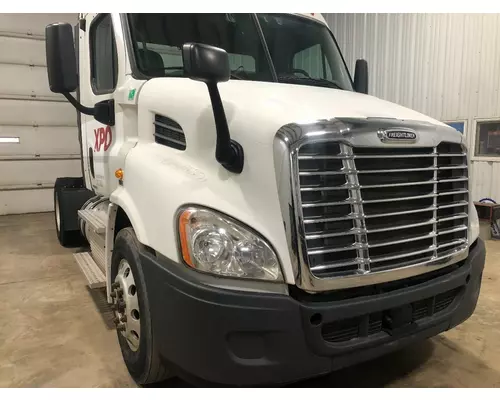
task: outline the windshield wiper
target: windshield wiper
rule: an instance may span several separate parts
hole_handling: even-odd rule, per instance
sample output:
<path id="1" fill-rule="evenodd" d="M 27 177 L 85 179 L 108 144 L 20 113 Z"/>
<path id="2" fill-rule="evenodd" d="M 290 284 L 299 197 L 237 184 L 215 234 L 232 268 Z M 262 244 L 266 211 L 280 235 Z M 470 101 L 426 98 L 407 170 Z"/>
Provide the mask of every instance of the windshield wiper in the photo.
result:
<path id="1" fill-rule="evenodd" d="M 278 75 L 278 81 L 287 83 L 308 84 L 313 86 L 326 87 L 334 88 L 346 90 L 336 82 L 321 78 L 303 77 L 294 76 L 286 75 Z"/>

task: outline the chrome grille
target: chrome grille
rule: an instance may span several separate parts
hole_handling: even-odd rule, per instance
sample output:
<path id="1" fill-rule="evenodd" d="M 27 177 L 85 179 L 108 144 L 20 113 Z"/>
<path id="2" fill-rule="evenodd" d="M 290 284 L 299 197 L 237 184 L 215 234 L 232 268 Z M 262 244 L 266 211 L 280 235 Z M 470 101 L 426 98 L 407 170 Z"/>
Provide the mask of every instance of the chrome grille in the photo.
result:
<path id="1" fill-rule="evenodd" d="M 355 147 L 338 141 L 303 143 L 294 154 L 294 164 L 298 170 L 298 192 L 299 222 L 302 226 L 305 253 L 311 273 L 318 278 L 324 278 L 387 270 L 435 260 L 467 247 L 468 175 L 466 153 L 460 144 L 443 142 L 436 147 Z"/>

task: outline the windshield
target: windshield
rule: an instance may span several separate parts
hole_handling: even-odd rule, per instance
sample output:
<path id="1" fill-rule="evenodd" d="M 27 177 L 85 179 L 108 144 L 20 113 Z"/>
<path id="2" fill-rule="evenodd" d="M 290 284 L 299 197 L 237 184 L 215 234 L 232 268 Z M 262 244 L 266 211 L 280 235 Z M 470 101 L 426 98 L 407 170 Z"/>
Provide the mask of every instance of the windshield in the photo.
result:
<path id="1" fill-rule="evenodd" d="M 268 14 L 260 14 L 256 17 L 252 14 L 129 14 L 128 18 L 137 71 L 146 79 L 154 77 L 183 77 L 183 66 L 181 48 L 184 43 L 192 42 L 203 43 L 222 48 L 228 53 L 231 71 L 231 79 L 291 83 L 352 90 L 352 84 L 347 69 L 332 35 L 325 25 L 309 19 L 290 15 Z"/>

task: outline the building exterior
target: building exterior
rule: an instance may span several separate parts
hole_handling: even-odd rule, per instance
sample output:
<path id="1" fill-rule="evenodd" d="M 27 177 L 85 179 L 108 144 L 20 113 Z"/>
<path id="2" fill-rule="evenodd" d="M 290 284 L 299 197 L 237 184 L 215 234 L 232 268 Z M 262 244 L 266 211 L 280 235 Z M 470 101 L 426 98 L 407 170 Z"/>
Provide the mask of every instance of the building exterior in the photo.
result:
<path id="1" fill-rule="evenodd" d="M 53 209 L 53 184 L 57 176 L 81 176 L 80 167 L 80 155 L 74 108 L 61 95 L 56 95 L 49 90 L 46 69 L 44 32 L 47 24 L 57 21 L 77 22 L 77 14 L 0 14 L 0 215 L 33 212 L 48 211 Z"/>
<path id="2" fill-rule="evenodd" d="M 376 96 L 416 110 L 447 123 L 452 124 L 466 135 L 471 157 L 472 196 L 475 201 L 488 197 L 500 203 L 500 14 L 323 14 L 336 37 L 351 73 L 356 59 L 364 58 L 369 62 L 370 76 L 370 93 Z"/>

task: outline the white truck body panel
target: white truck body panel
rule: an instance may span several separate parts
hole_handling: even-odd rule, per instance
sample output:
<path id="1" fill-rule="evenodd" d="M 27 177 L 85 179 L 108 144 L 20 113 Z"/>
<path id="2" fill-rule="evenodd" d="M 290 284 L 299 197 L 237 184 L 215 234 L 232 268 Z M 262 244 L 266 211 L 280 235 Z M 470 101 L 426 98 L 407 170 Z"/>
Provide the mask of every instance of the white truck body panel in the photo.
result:
<path id="1" fill-rule="evenodd" d="M 184 78 L 153 78 L 148 81 L 133 79 L 120 16 L 112 14 L 119 65 L 117 87 L 112 94 L 95 95 L 90 86 L 89 49 L 85 34 L 80 30 L 81 102 L 87 106 L 109 98 L 115 98 L 116 125 L 108 128 L 91 117 L 82 115 L 84 170 L 88 188 L 106 197 L 125 211 L 131 222 L 139 241 L 171 259 L 180 262 L 176 216 L 179 207 L 188 204 L 197 204 L 215 209 L 247 224 L 266 238 L 276 251 L 287 283 L 294 284 L 295 280 L 285 235 L 278 196 L 273 155 L 273 141 L 279 128 L 292 122 L 301 123 L 334 118 L 383 118 L 419 121 L 441 126 L 445 124 L 417 112 L 372 96 L 337 89 L 279 83 L 231 80 L 218 85 L 225 110 L 231 136 L 243 146 L 245 153 L 245 165 L 242 174 L 231 174 L 215 160 L 216 129 L 210 100 L 205 84 Z M 181 151 L 155 143 L 153 121 L 156 113 L 172 119 L 180 124 L 186 136 L 187 148 Z M 88 148 L 94 148 L 95 178 L 90 177 L 88 165 Z M 113 175 L 119 167 L 124 171 L 123 186 Z M 87 32 L 97 14 L 86 14 Z M 322 16 L 303 14 L 308 18 L 313 18 L 327 25 Z M 101 132 L 106 135 L 99 145 L 95 146 Z M 134 88 L 136 92 L 132 99 L 127 96 Z M 471 216 L 476 213 L 471 207 Z"/>

